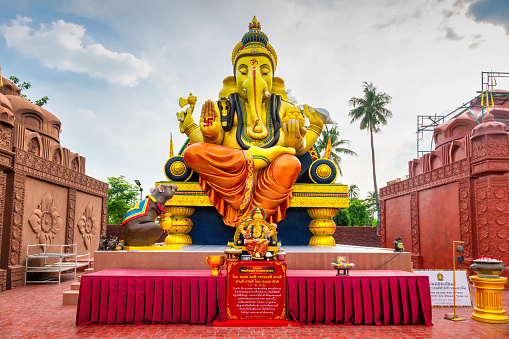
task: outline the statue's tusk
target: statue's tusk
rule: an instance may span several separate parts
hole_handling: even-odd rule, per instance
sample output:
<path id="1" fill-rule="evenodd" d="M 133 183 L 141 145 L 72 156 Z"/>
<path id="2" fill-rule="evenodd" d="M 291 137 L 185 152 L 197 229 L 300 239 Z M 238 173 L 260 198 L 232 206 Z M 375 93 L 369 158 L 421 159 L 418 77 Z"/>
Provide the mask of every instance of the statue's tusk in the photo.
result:
<path id="1" fill-rule="evenodd" d="M 265 90 L 265 95 L 268 99 L 271 95 L 271 93 L 267 90 Z"/>

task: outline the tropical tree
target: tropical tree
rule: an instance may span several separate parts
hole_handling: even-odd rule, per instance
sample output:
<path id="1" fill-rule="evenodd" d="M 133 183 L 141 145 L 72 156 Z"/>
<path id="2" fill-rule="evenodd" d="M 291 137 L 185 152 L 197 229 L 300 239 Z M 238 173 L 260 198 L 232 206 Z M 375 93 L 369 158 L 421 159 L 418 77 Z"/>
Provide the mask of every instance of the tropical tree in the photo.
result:
<path id="1" fill-rule="evenodd" d="M 351 118 L 351 124 L 360 119 L 360 130 L 369 130 L 371 144 L 372 166 L 375 199 L 377 215 L 379 215 L 379 202 L 377 182 L 376 178 L 375 157 L 373 134 L 380 132 L 380 126 L 387 124 L 388 119 L 392 117 L 392 112 L 384 107 L 391 102 L 391 96 L 383 92 L 378 92 L 375 86 L 371 83 L 363 82 L 363 88 L 364 96 L 361 98 L 352 97 L 349 101 L 349 105 L 355 107 L 348 113 Z M 379 232 L 379 225 L 377 221 L 377 232 Z"/>
<path id="2" fill-rule="evenodd" d="M 368 194 L 367 198 L 363 200 L 363 201 L 366 206 L 368 213 L 370 216 L 371 220 L 376 220 L 375 218 L 376 206 L 376 202 L 374 190 L 373 191 L 369 191 Z"/>
<path id="3" fill-rule="evenodd" d="M 21 82 L 21 80 L 15 76 L 10 76 L 9 80 L 11 81 L 21 89 L 19 90 L 27 90 L 32 87 L 31 86 L 30 82 Z M 20 96 L 25 99 L 31 102 L 40 107 L 41 107 L 46 104 L 49 100 L 48 96 L 44 96 L 34 102 L 33 102 L 28 98 L 26 94 L 21 94 Z"/>
<path id="4" fill-rule="evenodd" d="M 359 199 L 360 195 L 360 190 L 358 186 L 354 184 L 353 184 L 349 186 L 348 191 L 348 196 L 349 200 L 358 199 Z"/>
<path id="5" fill-rule="evenodd" d="M 330 129 L 327 125 L 324 125 L 325 128 L 322 131 L 321 135 L 315 144 L 317 149 L 318 153 L 323 155 L 327 147 L 328 141 L 330 136 L 331 142 L 331 149 L 330 160 L 335 163 L 341 176 L 344 174 L 342 174 L 341 163 L 342 159 L 340 154 L 352 155 L 353 156 L 358 156 L 355 152 L 345 147 L 345 145 L 350 145 L 350 140 L 342 139 L 340 137 L 337 123 L 335 121 Z"/>
<path id="6" fill-rule="evenodd" d="M 118 176 L 120 177 L 108 177 L 109 188 L 108 203 L 108 211 L 107 215 L 108 219 L 108 224 L 121 224 L 126 213 L 129 209 L 135 205 L 138 200 L 139 191 L 137 187 L 128 183 L 123 175 Z"/>

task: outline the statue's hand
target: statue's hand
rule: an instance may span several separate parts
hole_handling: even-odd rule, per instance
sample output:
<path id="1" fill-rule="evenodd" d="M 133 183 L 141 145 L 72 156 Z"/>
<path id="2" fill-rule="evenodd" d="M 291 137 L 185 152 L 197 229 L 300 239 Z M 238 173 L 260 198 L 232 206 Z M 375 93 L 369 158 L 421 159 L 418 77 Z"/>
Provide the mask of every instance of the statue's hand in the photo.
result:
<path id="1" fill-rule="evenodd" d="M 214 139 L 219 133 L 221 129 L 221 124 L 220 120 L 219 111 L 216 105 L 213 101 L 209 100 L 203 104 L 202 109 L 200 120 L 200 129 L 202 133 L 205 138 Z"/>
<path id="2" fill-rule="evenodd" d="M 303 136 L 305 132 L 300 126 L 298 120 L 294 119 L 290 119 L 287 123 L 283 123 L 282 129 L 284 134 L 285 145 L 294 149 L 299 150 L 303 145 L 304 140 Z"/>
<path id="3" fill-rule="evenodd" d="M 305 117 L 306 116 L 307 117 L 311 125 L 313 125 L 319 128 L 320 130 L 323 129 L 323 122 L 319 115 L 318 114 L 313 108 L 308 106 L 309 105 L 303 105 Z"/>
<path id="4" fill-rule="evenodd" d="M 184 111 L 176 113 L 179 124 L 180 132 L 183 133 L 185 132 L 186 128 L 190 126 L 194 121 L 192 114 L 194 109 L 194 105 L 190 107 L 189 107 Z"/>

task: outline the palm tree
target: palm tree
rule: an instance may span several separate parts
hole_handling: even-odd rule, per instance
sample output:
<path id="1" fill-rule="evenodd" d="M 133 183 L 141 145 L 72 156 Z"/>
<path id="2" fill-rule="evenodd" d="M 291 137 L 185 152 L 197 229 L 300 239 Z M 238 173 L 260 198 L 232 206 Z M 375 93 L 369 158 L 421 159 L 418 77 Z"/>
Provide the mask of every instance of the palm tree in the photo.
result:
<path id="1" fill-rule="evenodd" d="M 359 199 L 360 195 L 360 190 L 358 186 L 354 184 L 353 184 L 349 186 L 348 192 L 348 196 L 349 200 L 358 199 Z"/>
<path id="2" fill-rule="evenodd" d="M 319 154 L 326 150 L 328 142 L 329 136 L 331 139 L 331 149 L 330 160 L 335 163 L 338 169 L 339 174 L 342 176 L 341 163 L 342 160 L 340 154 L 352 155 L 353 156 L 358 156 L 355 152 L 343 146 L 350 144 L 350 140 L 340 139 L 339 133 L 338 126 L 335 121 L 330 129 L 324 124 L 325 128 L 322 132 L 320 137 L 315 144 Z"/>
<path id="3" fill-rule="evenodd" d="M 355 107 L 348 113 L 351 118 L 351 124 L 360 119 L 360 129 L 363 130 L 369 129 L 371 143 L 372 165 L 375 199 L 377 215 L 379 221 L 379 201 L 375 165 L 375 155 L 374 150 L 373 133 L 377 133 L 381 131 L 379 126 L 387 124 L 388 118 L 392 118 L 392 112 L 384 107 L 391 102 L 391 96 L 383 92 L 376 92 L 376 87 L 371 83 L 364 82 L 363 85 L 364 97 L 360 98 L 352 97 L 349 101 L 349 105 Z M 377 234 L 379 231 L 379 222 L 377 222 Z"/>

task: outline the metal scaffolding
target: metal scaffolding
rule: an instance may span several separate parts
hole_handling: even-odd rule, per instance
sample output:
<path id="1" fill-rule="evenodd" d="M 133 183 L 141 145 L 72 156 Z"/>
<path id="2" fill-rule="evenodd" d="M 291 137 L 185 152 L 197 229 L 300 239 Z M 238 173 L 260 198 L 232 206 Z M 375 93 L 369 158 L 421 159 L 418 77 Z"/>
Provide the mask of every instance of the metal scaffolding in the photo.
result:
<path id="1" fill-rule="evenodd" d="M 503 104 L 509 100 L 509 93 L 496 91 L 494 88 L 497 84 L 497 78 L 509 78 L 509 73 L 505 72 L 482 72 L 481 73 L 481 91 L 477 91 L 478 95 L 474 98 L 463 104 L 451 112 L 445 115 L 417 115 L 417 157 L 421 157 L 423 154 L 431 152 L 433 148 L 433 139 L 432 135 L 434 128 L 447 121 L 453 119 L 466 112 L 469 112 L 479 125 L 482 122 L 485 112 L 489 112 L 490 107 Z M 481 121 L 478 121 L 471 110 L 473 108 L 481 108 L 482 117 Z M 431 141 L 429 145 L 429 149 L 423 144 L 425 136 L 430 134 L 431 131 Z M 499 121 L 509 122 L 509 120 L 501 119 L 495 119 Z"/>

